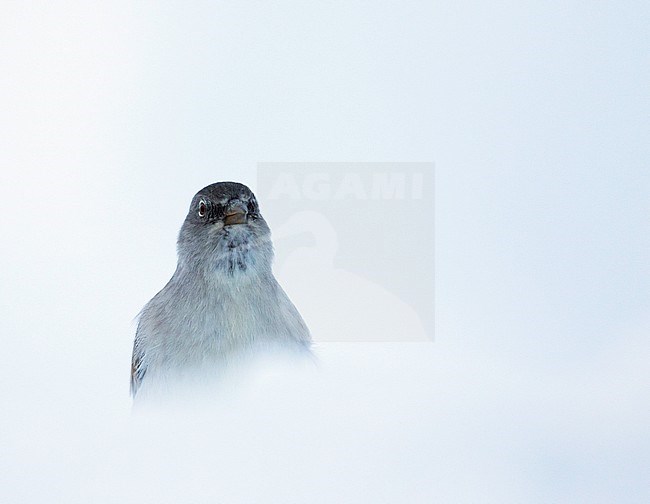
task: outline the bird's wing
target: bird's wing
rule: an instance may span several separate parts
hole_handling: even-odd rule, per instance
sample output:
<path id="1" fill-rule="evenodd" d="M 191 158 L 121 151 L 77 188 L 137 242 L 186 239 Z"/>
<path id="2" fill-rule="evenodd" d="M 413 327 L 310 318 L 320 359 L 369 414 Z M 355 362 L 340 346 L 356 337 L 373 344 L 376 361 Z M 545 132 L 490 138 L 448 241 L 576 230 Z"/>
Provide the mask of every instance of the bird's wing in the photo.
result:
<path id="1" fill-rule="evenodd" d="M 146 366 L 144 360 L 144 354 L 142 340 L 137 331 L 134 342 L 132 358 L 130 392 L 134 398 L 139 388 L 146 373 Z"/>

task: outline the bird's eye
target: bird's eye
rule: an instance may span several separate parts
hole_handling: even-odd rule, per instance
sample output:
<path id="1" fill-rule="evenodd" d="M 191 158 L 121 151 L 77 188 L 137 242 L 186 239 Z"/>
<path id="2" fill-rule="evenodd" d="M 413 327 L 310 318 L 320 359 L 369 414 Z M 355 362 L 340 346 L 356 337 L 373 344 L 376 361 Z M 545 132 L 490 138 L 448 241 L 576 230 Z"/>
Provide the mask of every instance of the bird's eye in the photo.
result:
<path id="1" fill-rule="evenodd" d="M 204 200 L 200 200 L 198 207 L 198 214 L 200 218 L 205 217 L 205 216 L 207 212 L 207 205 L 205 201 Z"/>

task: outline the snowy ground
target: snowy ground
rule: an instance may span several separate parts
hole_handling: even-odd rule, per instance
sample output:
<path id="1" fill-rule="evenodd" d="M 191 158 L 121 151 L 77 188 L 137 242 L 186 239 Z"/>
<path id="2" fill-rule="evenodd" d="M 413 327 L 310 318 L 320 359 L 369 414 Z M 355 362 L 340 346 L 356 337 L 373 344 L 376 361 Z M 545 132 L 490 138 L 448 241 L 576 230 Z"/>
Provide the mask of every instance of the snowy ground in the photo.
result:
<path id="1" fill-rule="evenodd" d="M 576 366 L 541 368 L 530 362 L 481 355 L 451 344 L 327 343 L 318 346 L 319 368 L 258 370 L 241 389 L 199 406 L 131 415 L 123 371 L 101 356 L 83 366 L 87 376 L 76 376 L 83 370 L 71 368 L 68 377 L 40 384 L 40 394 L 28 396 L 11 393 L 3 417 L 2 495 L 5 502 L 324 502 L 590 502 L 646 502 L 650 495 L 647 484 L 648 448 L 648 391 L 646 364 L 650 355 L 650 344 L 638 333 L 629 353 L 607 353 Z M 124 383 L 119 392 L 109 385 L 112 373 Z M 64 365 L 51 357 L 33 365 Z M 37 389 L 27 376 L 21 384 Z"/>

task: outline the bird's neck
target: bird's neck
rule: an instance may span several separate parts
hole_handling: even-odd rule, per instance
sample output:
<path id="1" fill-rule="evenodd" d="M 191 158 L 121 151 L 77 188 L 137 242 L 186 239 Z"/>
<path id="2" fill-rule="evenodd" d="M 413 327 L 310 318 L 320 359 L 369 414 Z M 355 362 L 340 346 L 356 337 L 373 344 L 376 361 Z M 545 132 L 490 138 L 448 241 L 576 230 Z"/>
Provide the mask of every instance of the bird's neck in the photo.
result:
<path id="1" fill-rule="evenodd" d="M 180 261 L 171 280 L 184 285 L 193 285 L 200 291 L 207 289 L 211 290 L 215 288 L 240 290 L 249 287 L 259 288 L 261 286 L 275 284 L 276 282 L 270 265 L 266 266 L 259 264 L 249 265 L 243 268 L 237 261 L 222 261 L 216 265 L 210 263 L 198 265 L 194 263 L 190 268 L 187 263 Z"/>

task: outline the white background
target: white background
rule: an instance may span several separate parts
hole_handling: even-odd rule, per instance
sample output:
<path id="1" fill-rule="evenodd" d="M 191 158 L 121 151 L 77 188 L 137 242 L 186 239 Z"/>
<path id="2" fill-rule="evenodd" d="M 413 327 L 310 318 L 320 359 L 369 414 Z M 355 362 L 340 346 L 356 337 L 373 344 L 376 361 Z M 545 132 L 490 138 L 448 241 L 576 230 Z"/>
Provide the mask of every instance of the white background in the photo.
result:
<path id="1" fill-rule="evenodd" d="M 641 2 L 96 2 L 4 2 L 0 6 L 0 223 L 3 237 L 0 249 L 0 389 L 4 403 L 0 417 L 0 500 L 5 502 L 455 502 L 647 502 L 649 454 L 650 224 L 648 6 Z M 144 427 L 129 419 L 128 376 L 134 315 L 174 272 L 176 234 L 195 190 L 220 179 L 254 184 L 257 161 L 434 161 L 436 165 L 436 341 L 432 344 L 331 344 L 320 346 L 323 370 L 317 386 L 271 391 L 214 413 L 221 421 L 187 420 Z"/>

